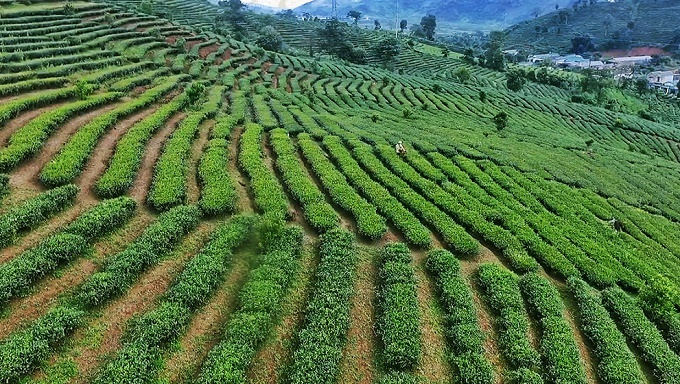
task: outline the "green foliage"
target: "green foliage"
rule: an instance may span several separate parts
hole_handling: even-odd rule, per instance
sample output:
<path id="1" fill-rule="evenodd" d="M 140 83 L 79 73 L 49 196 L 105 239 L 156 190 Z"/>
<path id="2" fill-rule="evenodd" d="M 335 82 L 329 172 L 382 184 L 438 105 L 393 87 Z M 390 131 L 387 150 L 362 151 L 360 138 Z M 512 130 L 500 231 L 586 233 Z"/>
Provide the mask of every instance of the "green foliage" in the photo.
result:
<path id="1" fill-rule="evenodd" d="M 157 360 L 172 341 L 177 339 L 188 324 L 193 313 L 206 303 L 222 281 L 231 261 L 233 250 L 246 240 L 255 222 L 255 218 L 251 216 L 237 216 L 219 227 L 212 233 L 209 241 L 197 255 L 189 261 L 181 274 L 177 277 L 157 308 L 131 320 L 123 337 L 123 348 L 102 368 L 94 381 L 96 383 L 118 383 L 154 379 L 160 367 L 156 364 Z"/>
<path id="2" fill-rule="evenodd" d="M 411 262 L 411 253 L 407 246 L 401 243 L 392 243 L 387 245 L 381 250 L 379 271 L 380 281 L 378 296 L 379 301 L 377 318 L 378 330 L 383 346 L 382 360 L 386 366 L 398 370 L 409 370 L 415 367 L 420 359 L 421 351 L 420 316 L 416 291 L 416 284 L 414 271 Z"/>
<path id="3" fill-rule="evenodd" d="M 431 245 L 430 231 L 407 209 L 380 184 L 372 180 L 369 176 L 352 157 L 350 153 L 337 136 L 324 136 L 323 143 L 329 154 L 349 181 L 387 218 L 391 221 L 404 236 L 408 243 L 425 249 Z"/>
<path id="4" fill-rule="evenodd" d="M 509 70 L 506 74 L 507 82 L 507 87 L 512 91 L 516 92 L 522 89 L 526 83 L 526 79 L 521 71 L 513 68 Z"/>
<path id="5" fill-rule="evenodd" d="M 200 211 L 197 207 L 189 206 L 178 206 L 164 213 L 123 251 L 113 256 L 103 269 L 90 277 L 76 292 L 74 302 L 87 308 L 96 308 L 103 304 L 129 287 L 141 273 L 159 261 L 160 257 L 170 251 L 181 239 L 185 235 L 197 226 L 200 216 Z"/>
<path id="6" fill-rule="evenodd" d="M 331 229 L 339 224 L 339 217 L 332 207 L 325 201 L 325 197 L 322 193 L 305 172 L 295 152 L 297 152 L 286 131 L 282 129 L 277 129 L 270 132 L 270 141 L 276 155 L 276 166 L 282 176 L 283 182 L 293 197 L 302 207 L 305 218 L 313 228 L 322 233 Z"/>
<path id="7" fill-rule="evenodd" d="M 599 361 L 597 367 L 598 377 L 606 384 L 622 383 L 639 384 L 644 382 L 643 377 L 634 355 L 629 349 L 623 336 L 603 306 L 600 297 L 582 280 L 575 278 L 569 278 L 568 283 L 569 289 L 576 299 L 584 332 L 593 345 L 595 355 Z"/>
<path id="8" fill-rule="evenodd" d="M 24 252 L 0 267 L 0 304 L 6 303 L 11 298 L 26 292 L 34 282 L 43 277 L 48 273 L 53 271 L 61 264 L 82 255 L 91 250 L 86 239 L 77 235 L 65 234 L 57 234 L 48 238 L 33 248 Z"/>
<path id="9" fill-rule="evenodd" d="M 502 49 L 505 43 L 505 36 L 504 32 L 496 31 L 492 31 L 490 34 L 490 40 L 487 44 L 487 46 L 484 57 L 484 65 L 493 70 L 499 71 L 503 71 L 505 68 L 505 58 L 502 52 Z"/>
<path id="10" fill-rule="evenodd" d="M 217 113 L 222 101 L 223 87 L 217 86 L 210 90 L 207 101 L 202 105 L 200 110 L 189 114 L 180 124 L 165 144 L 162 153 L 156 163 L 151 188 L 147 197 L 148 202 L 157 210 L 163 211 L 175 206 L 185 203 L 187 191 L 186 183 L 192 144 L 198 133 L 200 125 L 207 119 L 214 117 Z M 193 83 L 187 92 L 187 97 L 191 100 L 190 91 L 193 87 Z"/>
<path id="11" fill-rule="evenodd" d="M 67 185 L 43 193 L 17 206 L 12 208 L 0 217 L 0 248 L 6 247 L 13 243 L 15 239 L 20 232 L 34 227 L 42 223 L 55 214 L 64 210 L 72 204 L 79 190 L 77 186 L 73 185 Z"/>
<path id="12" fill-rule="evenodd" d="M 654 369 L 654 374 L 660 383 L 676 383 L 680 381 L 680 358 L 672 351 L 655 325 L 647 318 L 642 310 L 631 297 L 619 288 L 609 288 L 603 292 L 602 297 L 604 303 L 621 326 L 622 331 L 630 342 L 641 350 L 642 356 Z"/>
<path id="13" fill-rule="evenodd" d="M 261 137 L 263 129 L 259 124 L 246 124 L 245 130 L 241 136 L 239 145 L 240 149 L 238 157 L 239 165 L 245 172 L 249 176 L 256 206 L 262 213 L 276 217 L 279 220 L 285 220 L 288 215 L 288 203 L 283 189 L 273 173 L 267 167 L 264 163 L 263 152 L 261 142 Z"/>
<path id="14" fill-rule="evenodd" d="M 546 378 L 547 382 L 583 384 L 588 383 L 572 330 L 563 315 L 564 307 L 559 292 L 548 280 L 535 273 L 523 275 L 520 282 L 520 287 L 525 297 L 529 307 L 541 328 L 542 334 L 540 342 Z"/>
<path id="15" fill-rule="evenodd" d="M 84 80 L 80 79 L 76 84 L 76 94 L 79 99 L 84 100 L 94 92 L 97 88 L 97 86 L 89 83 Z"/>
<path id="16" fill-rule="evenodd" d="M 477 270 L 477 279 L 489 306 L 497 315 L 496 324 L 499 331 L 499 346 L 502 354 L 507 360 L 512 368 L 517 369 L 524 368 L 535 371 L 540 368 L 540 356 L 532 347 L 528 339 L 529 323 L 518 283 L 516 275 L 496 264 L 484 264 Z"/>
<path id="17" fill-rule="evenodd" d="M 69 140 L 55 157 L 44 167 L 39 176 L 41 181 L 48 185 L 61 185 L 73 181 L 80 173 L 84 165 L 102 136 L 116 124 L 119 120 L 155 103 L 178 86 L 178 83 L 182 76 L 168 79 L 162 84 L 145 92 L 137 98 L 107 113 L 100 115 L 79 129 Z"/>
<path id="18" fill-rule="evenodd" d="M 340 364 L 350 322 L 350 312 L 351 298 L 354 293 L 354 271 L 357 261 L 356 241 L 354 235 L 336 227 L 321 236 L 319 252 L 320 260 L 312 293 L 306 307 L 304 325 L 298 334 L 299 344 L 293 355 L 288 382 L 304 384 L 335 382 L 339 374 Z"/>
<path id="19" fill-rule="evenodd" d="M 59 107 L 41 115 L 23 126 L 12 135 L 7 146 L 0 151 L 0 169 L 7 170 L 14 167 L 24 160 L 40 151 L 52 132 L 61 124 L 70 118 L 77 114 L 109 103 L 121 97 L 121 93 L 105 93 Z"/>
<path id="20" fill-rule="evenodd" d="M 434 40 L 435 29 L 437 25 L 436 20 L 436 16 L 432 14 L 428 14 L 425 16 L 423 16 L 420 22 L 420 26 L 422 29 L 426 38 L 429 40 Z"/>
<path id="21" fill-rule="evenodd" d="M 433 250 L 428 253 L 426 264 L 427 270 L 434 276 L 437 290 L 445 319 L 445 333 L 453 351 L 450 357 L 451 362 L 455 369 L 459 382 L 466 384 L 491 384 L 495 380 L 493 366 L 485 359 L 483 345 L 485 337 L 478 323 L 472 293 L 461 273 L 460 263 L 453 254 L 445 250 Z"/>
<path id="22" fill-rule="evenodd" d="M 271 243 L 272 247 L 262 257 L 261 264 L 249 273 L 248 280 L 239 293 L 239 309 L 231 317 L 225 328 L 225 335 L 221 342 L 210 351 L 202 367 L 199 383 L 246 383 L 246 374 L 258 347 L 267 337 L 281 310 L 281 304 L 298 268 L 298 258 L 301 251 L 303 231 L 297 227 L 288 227 L 280 233 L 281 238 Z"/>
<path id="23" fill-rule="evenodd" d="M 136 200 L 126 197 L 119 197 L 119 198 L 104 200 L 92 208 L 82 214 L 65 228 L 62 232 L 81 236 L 91 242 L 124 225 L 135 213 L 137 206 Z"/>
<path id="24" fill-rule="evenodd" d="M 311 140 L 307 134 L 301 134 L 298 138 L 300 147 L 303 155 L 310 164 L 312 169 L 330 195 L 331 199 L 338 205 L 352 214 L 356 220 L 359 234 L 367 237 L 370 239 L 379 239 L 387 230 L 385 219 L 377 213 L 376 207 L 371 204 L 359 195 L 356 192 L 348 183 L 344 175 L 336 169 L 323 153 L 317 144 Z"/>
<path id="25" fill-rule="evenodd" d="M 198 169 L 198 177 L 201 183 L 201 196 L 198 204 L 202 211 L 208 215 L 215 215 L 228 212 L 235 212 L 237 208 L 237 204 L 238 196 L 236 190 L 235 182 L 227 171 L 228 167 L 228 151 L 229 143 L 223 139 L 212 139 L 207 145 L 201 158 Z"/>
<path id="26" fill-rule="evenodd" d="M 256 42 L 259 46 L 269 51 L 280 52 L 283 47 L 283 39 L 279 33 L 274 27 L 268 25 L 259 30 L 259 35 Z"/>
<path id="27" fill-rule="evenodd" d="M 377 42 L 372 48 L 376 56 L 384 63 L 392 61 L 401 51 L 401 47 L 398 39 L 392 36 L 383 39 Z"/>
<path id="28" fill-rule="evenodd" d="M 502 111 L 498 113 L 493 117 L 493 121 L 498 131 L 500 131 L 506 128 L 508 123 L 508 116 L 507 112 L 503 111 Z"/>
<path id="29" fill-rule="evenodd" d="M 95 184 L 94 188 L 97 194 L 103 197 L 111 197 L 118 196 L 126 192 L 132 185 L 141 163 L 145 148 L 152 135 L 165 124 L 167 120 L 187 103 L 188 99 L 185 94 L 177 97 L 131 127 L 125 135 L 118 142 L 114 153 L 109 162 L 108 168 Z"/>
<path id="30" fill-rule="evenodd" d="M 77 308 L 58 306 L 48 312 L 25 329 L 11 335 L 0 343 L 0 380 L 4 382 L 16 382 L 24 375 L 31 372 L 35 367 L 37 362 L 43 361 L 49 357 L 58 343 L 68 334 L 81 325 L 84 312 Z"/>

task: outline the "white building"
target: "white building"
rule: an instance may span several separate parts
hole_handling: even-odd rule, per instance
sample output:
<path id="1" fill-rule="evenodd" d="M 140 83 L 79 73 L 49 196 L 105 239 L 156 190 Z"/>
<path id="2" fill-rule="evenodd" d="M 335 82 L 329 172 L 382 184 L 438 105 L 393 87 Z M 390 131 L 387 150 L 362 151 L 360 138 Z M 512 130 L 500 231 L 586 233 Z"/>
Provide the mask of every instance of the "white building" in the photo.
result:
<path id="1" fill-rule="evenodd" d="M 619 66 L 630 66 L 646 64 L 652 60 L 652 56 L 631 56 L 627 57 L 620 57 L 611 59 L 610 61 L 615 64 Z"/>

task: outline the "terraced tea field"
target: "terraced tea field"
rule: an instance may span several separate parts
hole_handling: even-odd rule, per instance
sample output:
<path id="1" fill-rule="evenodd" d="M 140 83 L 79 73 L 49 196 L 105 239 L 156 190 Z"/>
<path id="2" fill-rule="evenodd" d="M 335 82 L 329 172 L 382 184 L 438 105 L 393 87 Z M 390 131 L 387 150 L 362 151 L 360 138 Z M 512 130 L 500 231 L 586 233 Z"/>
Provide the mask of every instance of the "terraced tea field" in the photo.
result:
<path id="1" fill-rule="evenodd" d="M 217 10 L 206 2 L 169 0 L 162 5 L 175 22 L 130 11 L 137 1 L 107 3 L 34 1 L 27 5 L 0 1 L 0 363 L 0 383 L 446 383 L 680 383 L 679 305 L 680 263 L 680 132 L 676 127 L 571 102 L 568 92 L 535 83 L 516 93 L 506 90 L 504 74 L 471 67 L 475 78 L 464 85 L 451 80 L 463 61 L 405 51 L 397 59 L 397 71 L 274 53 L 208 31 Z M 492 119 L 500 110 L 509 113 L 509 126 L 498 132 Z M 293 26 L 279 25 L 290 45 L 297 44 Z M 393 148 L 402 139 L 409 152 L 399 157 Z M 615 217 L 619 232 L 607 223 Z"/>

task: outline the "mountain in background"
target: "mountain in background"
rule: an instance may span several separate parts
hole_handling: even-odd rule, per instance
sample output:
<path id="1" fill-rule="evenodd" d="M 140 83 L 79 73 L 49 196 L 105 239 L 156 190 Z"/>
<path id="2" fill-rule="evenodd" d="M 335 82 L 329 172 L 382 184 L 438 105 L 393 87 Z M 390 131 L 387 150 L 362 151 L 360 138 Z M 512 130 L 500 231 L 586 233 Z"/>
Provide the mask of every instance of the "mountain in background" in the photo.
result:
<path id="1" fill-rule="evenodd" d="M 590 36 L 590 47 L 602 51 L 629 51 L 636 47 L 664 48 L 675 52 L 680 44 L 680 28 L 678 28 L 677 17 L 680 13 L 680 0 L 620 0 L 616 2 L 579 3 L 582 6 L 557 10 L 534 19 L 521 22 L 507 29 L 507 46 L 515 48 L 524 48 L 534 51 L 553 51 L 566 52 L 580 47 L 573 47 L 572 39 L 577 36 Z"/>
<path id="2" fill-rule="evenodd" d="M 555 5 L 566 6 L 573 0 L 558 0 L 547 2 L 543 0 L 439 0 L 405 1 L 401 0 L 399 4 L 400 19 L 407 19 L 412 24 L 419 21 L 421 17 L 429 13 L 434 14 L 437 18 L 438 22 L 470 24 L 479 23 L 484 25 L 493 24 L 505 27 L 523 20 L 530 19 L 535 11 L 541 14 L 554 10 Z M 356 10 L 362 12 L 364 16 L 386 20 L 395 20 L 396 12 L 396 0 L 338 0 L 338 12 L 340 16 L 344 16 L 351 10 Z M 314 15 L 330 16 L 332 0 L 315 0 L 296 9 L 297 12 L 308 12 Z"/>

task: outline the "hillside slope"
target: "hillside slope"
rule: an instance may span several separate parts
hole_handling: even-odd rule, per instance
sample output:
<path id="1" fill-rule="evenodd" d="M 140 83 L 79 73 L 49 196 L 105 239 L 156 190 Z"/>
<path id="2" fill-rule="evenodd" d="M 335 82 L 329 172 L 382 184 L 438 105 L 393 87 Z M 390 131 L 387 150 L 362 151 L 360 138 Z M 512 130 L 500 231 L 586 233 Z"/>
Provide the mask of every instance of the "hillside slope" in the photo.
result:
<path id="1" fill-rule="evenodd" d="M 675 16 L 680 13 L 680 2 L 673 0 L 642 0 L 635 6 L 628 1 L 620 1 L 615 3 L 601 2 L 574 10 L 573 8 L 549 13 L 536 19 L 523 22 L 508 28 L 507 45 L 515 47 L 525 47 L 546 50 L 556 50 L 565 51 L 571 48 L 571 39 L 577 35 L 588 35 L 592 37 L 595 45 L 607 49 L 606 43 L 617 39 L 622 46 L 667 46 L 677 35 L 677 24 Z M 560 17 L 560 13 L 567 11 L 568 15 Z"/>
<path id="2" fill-rule="evenodd" d="M 499 22 L 508 24 L 529 18 L 535 9 L 545 12 L 550 11 L 544 1 L 536 0 L 529 0 L 523 1 L 515 0 L 425 0 L 423 1 L 400 1 L 400 8 L 401 18 L 416 21 L 425 14 L 431 13 L 437 16 L 438 20 L 446 22 Z M 366 17 L 394 19 L 396 2 L 383 0 L 374 1 L 358 0 L 338 2 L 339 14 L 345 16 L 349 10 L 360 10 Z M 301 12 L 308 12 L 321 15 L 330 14 L 332 0 L 316 0 L 297 8 Z M 562 6 L 567 6 L 568 1 L 559 0 L 556 2 Z"/>

